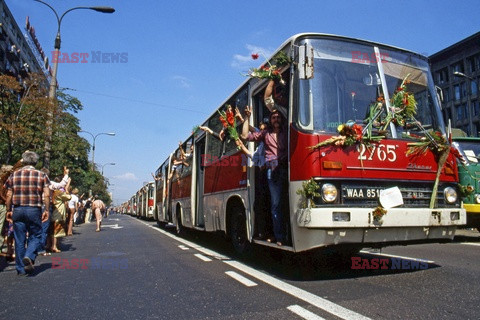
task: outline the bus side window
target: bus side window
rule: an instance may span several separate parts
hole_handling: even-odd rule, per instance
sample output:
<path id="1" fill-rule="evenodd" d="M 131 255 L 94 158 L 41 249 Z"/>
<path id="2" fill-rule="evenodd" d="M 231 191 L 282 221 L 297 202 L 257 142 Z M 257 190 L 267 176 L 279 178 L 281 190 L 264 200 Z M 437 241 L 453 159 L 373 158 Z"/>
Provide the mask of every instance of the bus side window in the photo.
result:
<path id="1" fill-rule="evenodd" d="M 248 103 L 248 87 L 244 87 L 236 94 L 232 98 L 228 100 L 227 105 L 231 105 L 233 108 L 235 114 L 235 108 L 239 108 L 238 109 L 244 118 L 244 111 Z M 233 153 L 238 150 L 236 144 L 233 138 L 226 136 L 226 140 L 224 146 L 223 155 Z M 238 136 L 240 136 L 242 129 L 242 123 L 236 119 L 236 127 Z"/>
<path id="2" fill-rule="evenodd" d="M 208 142 L 207 151 L 208 157 L 214 161 L 213 159 L 217 159 L 222 155 L 223 147 L 223 142 L 209 134 L 207 136 Z M 213 132 L 218 133 L 223 129 L 223 126 L 219 119 L 219 116 L 217 112 L 213 117 L 210 118 L 208 122 L 208 126 Z"/>

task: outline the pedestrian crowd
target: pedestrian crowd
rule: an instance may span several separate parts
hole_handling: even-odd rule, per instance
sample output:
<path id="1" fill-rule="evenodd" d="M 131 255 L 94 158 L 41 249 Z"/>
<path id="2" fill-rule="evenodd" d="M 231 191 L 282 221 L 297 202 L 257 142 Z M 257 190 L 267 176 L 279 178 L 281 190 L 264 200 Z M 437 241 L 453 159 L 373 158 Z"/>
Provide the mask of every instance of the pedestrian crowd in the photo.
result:
<path id="1" fill-rule="evenodd" d="M 96 222 L 96 231 L 101 231 L 102 212 L 105 213 L 105 204 L 95 197 L 89 197 L 84 199 L 84 195 L 78 195 L 79 190 L 73 187 L 68 168 L 64 167 L 63 177 L 49 178 L 49 170 L 45 168 L 39 170 L 35 169 L 39 157 L 35 152 L 27 151 L 22 154 L 22 158 L 14 166 L 8 165 L 2 165 L 0 173 L 0 227 L 1 235 L 0 242 L 2 250 L 6 244 L 6 261 L 12 263 L 14 261 L 18 275 L 25 275 L 33 272 L 37 255 L 49 255 L 61 252 L 60 245 L 61 238 L 73 235 L 73 227 L 81 223 L 89 223 L 94 213 Z"/>

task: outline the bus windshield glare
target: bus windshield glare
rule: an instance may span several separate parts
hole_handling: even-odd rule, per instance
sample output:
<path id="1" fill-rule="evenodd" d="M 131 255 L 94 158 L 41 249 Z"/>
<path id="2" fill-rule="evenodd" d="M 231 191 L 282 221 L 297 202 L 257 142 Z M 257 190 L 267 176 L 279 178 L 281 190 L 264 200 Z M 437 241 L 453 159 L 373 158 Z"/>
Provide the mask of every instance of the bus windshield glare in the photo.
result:
<path id="1" fill-rule="evenodd" d="M 407 120 L 406 124 L 389 126 L 387 136 L 400 138 L 413 132 L 417 135 L 421 135 L 427 130 L 432 130 L 444 132 L 444 125 L 429 70 L 428 62 L 415 54 L 389 48 L 376 47 L 358 43 L 326 39 L 314 39 L 307 42 L 314 47 L 314 77 L 307 80 L 300 80 L 299 91 L 297 122 L 302 129 L 323 133 L 336 133 L 337 127 L 343 123 L 352 122 L 366 126 L 371 104 L 383 97 L 391 97 L 405 79 L 409 80 L 406 86 L 408 93 L 413 94 L 417 103 L 417 111 L 414 117 Z M 379 122 L 389 113 L 384 102 L 384 108 L 375 122 Z M 385 89 L 389 95 L 383 94 Z"/>

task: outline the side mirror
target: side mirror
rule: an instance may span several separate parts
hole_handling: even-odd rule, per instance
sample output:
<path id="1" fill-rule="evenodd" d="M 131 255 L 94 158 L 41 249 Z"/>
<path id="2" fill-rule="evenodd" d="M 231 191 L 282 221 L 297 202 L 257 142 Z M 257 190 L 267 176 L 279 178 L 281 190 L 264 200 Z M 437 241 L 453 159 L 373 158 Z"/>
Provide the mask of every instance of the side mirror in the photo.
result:
<path id="1" fill-rule="evenodd" d="M 314 76 L 314 63 L 313 56 L 314 58 L 313 48 L 312 46 L 308 44 L 304 44 L 304 45 L 299 46 L 299 59 L 298 63 L 299 77 L 301 79 L 312 79 Z"/>

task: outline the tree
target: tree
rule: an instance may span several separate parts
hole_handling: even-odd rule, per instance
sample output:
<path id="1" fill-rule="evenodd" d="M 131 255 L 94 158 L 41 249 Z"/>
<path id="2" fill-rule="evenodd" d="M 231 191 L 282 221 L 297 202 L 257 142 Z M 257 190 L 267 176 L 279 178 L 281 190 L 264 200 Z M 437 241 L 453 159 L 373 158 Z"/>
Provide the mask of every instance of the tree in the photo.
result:
<path id="1" fill-rule="evenodd" d="M 11 163 L 16 161 L 25 150 L 38 150 L 38 146 L 44 139 L 43 129 L 49 105 L 44 83 L 39 75 L 33 74 L 21 83 L 18 82 L 16 78 L 6 75 L 0 75 L 0 145 L 2 149 L 0 156 L 1 163 Z"/>
<path id="2" fill-rule="evenodd" d="M 29 150 L 37 152 L 42 160 L 44 155 L 45 127 L 47 113 L 52 106 L 47 96 L 47 85 L 44 77 L 32 73 L 21 83 L 14 77 L 6 75 L 0 75 L 0 163 L 14 164 L 25 150 Z M 96 169 L 92 171 L 89 165 L 88 156 L 90 145 L 88 141 L 77 134 L 80 130 L 79 119 L 74 115 L 83 109 L 83 105 L 77 98 L 67 94 L 61 88 L 57 93 L 57 102 L 52 113 L 54 117 L 50 170 L 50 179 L 62 175 L 64 166 L 69 167 L 72 186 L 78 188 L 81 193 L 88 195 L 91 189 L 93 194 L 97 194 L 107 205 L 111 202 L 107 191 L 108 183 Z M 40 168 L 43 163 L 38 163 Z"/>

